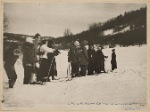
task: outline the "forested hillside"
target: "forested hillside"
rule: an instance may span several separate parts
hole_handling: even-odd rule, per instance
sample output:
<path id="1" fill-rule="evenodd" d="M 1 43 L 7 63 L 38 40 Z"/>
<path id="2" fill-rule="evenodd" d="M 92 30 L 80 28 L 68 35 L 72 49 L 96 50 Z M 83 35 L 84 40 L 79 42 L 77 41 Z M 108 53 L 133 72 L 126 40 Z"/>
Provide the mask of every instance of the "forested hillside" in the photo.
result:
<path id="1" fill-rule="evenodd" d="M 147 14 L 147 8 L 145 7 L 146 8 L 141 8 L 138 10 L 133 11 L 129 12 L 125 12 L 123 15 L 121 14 L 116 17 L 106 21 L 107 22 L 101 23 L 102 22 L 96 23 L 92 23 L 87 30 L 83 31 L 82 32 L 77 34 L 73 34 L 68 32 L 68 36 L 67 34 L 62 37 L 54 38 L 52 38 L 57 47 L 63 49 L 68 48 L 69 43 L 76 40 L 83 41 L 81 40 L 86 40 L 90 43 L 93 43 L 103 45 L 109 45 L 110 47 L 114 47 L 117 45 L 123 46 L 136 45 L 146 44 L 146 36 L 147 26 L 146 22 Z M 12 41 L 19 41 L 19 43 L 22 43 L 28 35 L 18 34 L 8 33 L 4 33 L 4 39 Z M 49 36 L 45 37 L 42 38 L 49 38 Z M 64 34 L 67 33 L 66 31 Z"/>
<path id="2" fill-rule="evenodd" d="M 116 45 L 126 46 L 131 45 L 137 45 L 146 44 L 146 22 L 146 16 L 147 18 L 146 12 L 147 8 L 139 8 L 141 9 L 129 12 L 125 12 L 124 15 L 119 15 L 116 17 L 106 21 L 107 22 L 101 23 L 102 22 L 96 23 L 92 23 L 94 24 L 89 25 L 89 29 L 78 34 L 61 37 L 55 39 L 55 43 L 56 43 L 62 47 L 62 46 L 67 47 L 70 42 L 72 41 L 79 40 L 79 41 L 86 40 L 93 43 L 104 45 L 108 45 L 111 47 L 115 46 Z"/>

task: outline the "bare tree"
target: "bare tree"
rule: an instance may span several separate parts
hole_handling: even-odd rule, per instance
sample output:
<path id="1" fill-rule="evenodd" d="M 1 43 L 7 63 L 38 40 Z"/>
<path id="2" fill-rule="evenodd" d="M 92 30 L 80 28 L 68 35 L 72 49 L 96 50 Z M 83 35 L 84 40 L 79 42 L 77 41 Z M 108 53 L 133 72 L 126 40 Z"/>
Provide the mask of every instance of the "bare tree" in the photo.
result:
<path id="1" fill-rule="evenodd" d="M 67 37 L 73 35 L 69 28 L 67 28 L 66 30 L 65 28 L 64 35 L 65 36 Z"/>

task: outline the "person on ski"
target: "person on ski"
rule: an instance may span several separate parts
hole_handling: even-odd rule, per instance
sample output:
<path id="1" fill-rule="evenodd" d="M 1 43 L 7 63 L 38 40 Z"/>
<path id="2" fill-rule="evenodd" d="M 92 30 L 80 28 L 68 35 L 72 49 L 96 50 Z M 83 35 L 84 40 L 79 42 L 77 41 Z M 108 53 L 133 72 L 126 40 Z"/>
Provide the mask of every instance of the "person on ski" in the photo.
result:
<path id="1" fill-rule="evenodd" d="M 87 74 L 88 60 L 89 62 L 88 52 L 86 46 L 88 43 L 85 39 L 83 42 L 82 40 L 82 44 L 80 48 L 79 49 L 78 55 L 79 63 L 81 69 L 80 74 L 82 76 L 86 76 Z"/>
<path id="2" fill-rule="evenodd" d="M 15 65 L 16 62 L 19 57 L 20 51 L 18 48 L 18 47 L 17 43 L 11 43 L 11 44 L 8 49 L 4 51 L 4 66 L 7 76 L 9 80 L 9 88 L 13 88 L 17 78 L 17 76 L 14 65 Z"/>
<path id="3" fill-rule="evenodd" d="M 43 52 L 43 55 L 41 55 L 40 60 L 41 60 L 40 65 L 39 72 L 39 76 L 37 78 L 38 81 L 45 81 L 43 82 L 47 81 L 51 81 L 48 79 L 48 72 L 49 68 L 48 64 L 49 66 L 48 57 L 48 53 L 54 53 L 55 51 L 55 49 L 51 48 L 48 47 L 48 40 L 42 40 L 42 42 L 40 43 L 42 43 L 40 48 L 40 52 Z"/>
<path id="4" fill-rule="evenodd" d="M 23 84 L 29 84 L 31 83 L 32 75 L 35 74 L 36 74 L 36 72 L 35 67 L 38 62 L 37 59 L 34 48 L 34 42 L 33 44 L 34 39 L 31 37 L 27 37 L 25 43 L 24 43 L 22 48 L 23 54 L 23 60 L 24 74 L 24 79 Z"/>
<path id="5" fill-rule="evenodd" d="M 94 73 L 95 69 L 95 58 L 96 50 L 95 52 L 94 47 L 91 43 L 89 46 L 88 53 L 89 60 L 88 69 L 88 75 L 92 75 Z"/>
<path id="6" fill-rule="evenodd" d="M 105 68 L 105 58 L 108 58 L 108 56 L 105 56 L 102 50 L 102 48 L 103 47 L 99 46 L 97 52 L 97 60 L 98 64 L 97 62 L 98 66 L 97 71 L 99 73 L 101 73 L 102 70 L 105 74 L 106 73 Z"/>
<path id="7" fill-rule="evenodd" d="M 70 49 L 68 53 L 68 61 L 71 65 L 71 67 L 69 66 L 67 67 L 72 69 L 69 69 L 68 70 L 69 73 L 69 70 L 71 70 L 71 78 L 73 78 L 79 75 L 79 66 L 78 55 L 77 51 L 80 46 L 80 45 L 79 41 L 75 41 L 71 44 Z"/>
<path id="8" fill-rule="evenodd" d="M 47 77 L 49 82 L 50 80 L 50 75 L 52 78 L 52 80 L 58 80 L 58 78 L 56 78 L 57 74 L 56 61 L 55 57 L 60 54 L 60 53 L 61 52 L 56 49 L 54 52 L 50 53 L 47 54 L 48 59 L 46 60 L 48 61 L 47 66 Z M 54 45 L 52 44 L 54 44 L 52 40 L 48 40 L 48 47 L 54 49 Z"/>
<path id="9" fill-rule="evenodd" d="M 112 71 L 116 69 L 117 69 L 117 65 L 116 56 L 115 49 L 112 49 L 111 62 L 112 67 Z"/>

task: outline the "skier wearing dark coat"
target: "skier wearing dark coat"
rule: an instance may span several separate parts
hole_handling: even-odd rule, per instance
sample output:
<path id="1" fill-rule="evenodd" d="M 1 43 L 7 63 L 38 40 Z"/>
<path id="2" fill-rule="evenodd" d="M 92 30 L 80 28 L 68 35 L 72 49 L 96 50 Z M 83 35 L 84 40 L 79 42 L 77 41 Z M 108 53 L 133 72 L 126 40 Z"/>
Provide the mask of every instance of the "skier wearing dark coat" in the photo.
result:
<path id="1" fill-rule="evenodd" d="M 111 63 L 112 67 L 112 71 L 115 69 L 117 69 L 117 65 L 116 58 L 115 49 L 113 49 L 112 52 Z"/>
<path id="2" fill-rule="evenodd" d="M 79 42 L 77 41 L 75 41 L 70 47 L 70 49 L 68 53 L 68 62 L 72 63 L 71 64 L 71 69 L 72 67 L 71 72 L 71 76 L 72 78 L 79 75 L 79 65 L 78 54 L 78 50 L 80 46 Z"/>
<path id="3" fill-rule="evenodd" d="M 26 40 L 26 41 L 23 45 L 23 60 L 24 74 L 24 79 L 23 84 L 29 84 L 32 77 L 31 77 L 33 73 L 34 75 L 36 72 L 35 68 L 35 64 L 38 62 L 37 59 L 34 48 L 33 39 L 30 37 L 29 36 Z"/>
<path id="4" fill-rule="evenodd" d="M 96 63 L 97 61 L 97 67 L 96 71 L 97 73 L 101 73 L 101 71 L 107 72 L 105 70 L 105 58 L 107 58 L 109 57 L 104 55 L 101 47 L 99 45 L 97 52 Z"/>
<path id="5" fill-rule="evenodd" d="M 82 45 L 80 49 L 79 48 L 78 56 L 79 60 L 79 64 L 81 68 L 81 70 L 80 75 L 83 76 L 87 75 L 87 71 L 88 63 L 89 60 L 87 48 L 85 47 L 88 43 L 85 39 L 82 43 Z"/>
<path id="6" fill-rule="evenodd" d="M 101 71 L 101 50 L 99 48 L 96 52 L 95 61 L 95 71 L 96 73 L 100 73 Z"/>
<path id="7" fill-rule="evenodd" d="M 8 75 L 9 83 L 9 88 L 13 88 L 14 85 L 16 81 L 17 77 L 17 76 L 14 66 L 16 62 L 17 58 L 18 60 L 19 54 L 18 56 L 19 51 L 18 53 L 19 50 L 16 49 L 18 49 L 18 45 L 16 43 L 12 43 L 12 44 L 8 50 L 6 51 L 4 51 L 4 60 L 5 64 L 4 62 L 4 67 L 6 71 L 7 77 Z"/>
<path id="8" fill-rule="evenodd" d="M 88 54 L 89 59 L 88 70 L 88 75 L 92 75 L 95 70 L 95 57 L 96 51 L 95 53 L 94 46 L 93 45 L 89 45 Z"/>
<path id="9" fill-rule="evenodd" d="M 54 77 L 57 76 L 56 62 L 55 56 L 57 56 L 60 52 L 57 50 L 55 50 L 54 53 L 48 53 L 47 55 L 48 59 L 46 60 L 48 61 L 47 65 L 48 63 L 47 68 L 47 70 L 48 80 L 50 76 L 52 76 L 52 80 L 58 80 Z M 53 48 L 53 41 L 52 40 L 48 40 L 48 46 L 49 48 Z"/>

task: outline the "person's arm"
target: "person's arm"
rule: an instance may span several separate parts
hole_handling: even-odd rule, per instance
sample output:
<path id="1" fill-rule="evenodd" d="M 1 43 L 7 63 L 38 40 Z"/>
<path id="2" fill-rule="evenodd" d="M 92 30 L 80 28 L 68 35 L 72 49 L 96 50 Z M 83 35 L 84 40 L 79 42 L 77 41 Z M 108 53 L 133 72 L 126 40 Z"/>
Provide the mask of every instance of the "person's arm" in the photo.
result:
<path id="1" fill-rule="evenodd" d="M 53 53 L 54 51 L 55 50 L 46 46 L 41 46 L 44 51 L 49 53 Z"/>
<path id="2" fill-rule="evenodd" d="M 102 55 L 104 58 L 108 58 L 108 56 L 105 56 L 103 52 L 102 51 Z"/>
<path id="3" fill-rule="evenodd" d="M 104 58 L 108 58 L 108 56 L 104 56 Z"/>

